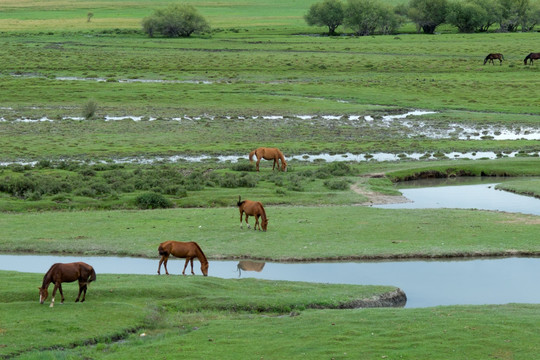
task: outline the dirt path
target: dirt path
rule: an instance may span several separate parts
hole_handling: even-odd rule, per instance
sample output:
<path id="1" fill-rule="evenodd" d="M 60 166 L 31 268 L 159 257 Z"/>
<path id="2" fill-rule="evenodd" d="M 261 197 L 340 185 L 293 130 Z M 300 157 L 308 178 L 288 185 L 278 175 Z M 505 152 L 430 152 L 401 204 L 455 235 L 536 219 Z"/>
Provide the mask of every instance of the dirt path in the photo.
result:
<path id="1" fill-rule="evenodd" d="M 368 200 L 362 203 L 357 204 L 360 205 L 365 206 L 378 205 L 388 204 L 403 203 L 410 202 L 410 200 L 405 197 L 401 195 L 388 195 L 366 190 L 367 189 L 361 187 L 358 183 L 351 185 L 351 190 L 368 198 Z"/>

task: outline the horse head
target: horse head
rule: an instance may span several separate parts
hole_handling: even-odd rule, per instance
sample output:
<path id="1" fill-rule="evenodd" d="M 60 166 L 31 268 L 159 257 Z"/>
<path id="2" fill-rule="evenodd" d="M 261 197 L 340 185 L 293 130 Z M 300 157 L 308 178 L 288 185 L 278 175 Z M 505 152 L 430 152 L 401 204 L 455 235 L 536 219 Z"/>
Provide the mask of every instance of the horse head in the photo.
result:
<path id="1" fill-rule="evenodd" d="M 43 304 L 46 299 L 47 299 L 48 295 L 48 290 L 47 288 L 39 287 L 40 303 L 41 304 Z"/>
<path id="2" fill-rule="evenodd" d="M 266 232 L 267 231 L 268 219 L 266 216 L 265 218 L 263 218 L 261 222 L 261 226 L 264 232 Z"/>
<path id="3" fill-rule="evenodd" d="M 208 273 L 209 263 L 207 262 L 203 264 L 201 264 L 201 270 L 204 276 L 208 276 Z"/>

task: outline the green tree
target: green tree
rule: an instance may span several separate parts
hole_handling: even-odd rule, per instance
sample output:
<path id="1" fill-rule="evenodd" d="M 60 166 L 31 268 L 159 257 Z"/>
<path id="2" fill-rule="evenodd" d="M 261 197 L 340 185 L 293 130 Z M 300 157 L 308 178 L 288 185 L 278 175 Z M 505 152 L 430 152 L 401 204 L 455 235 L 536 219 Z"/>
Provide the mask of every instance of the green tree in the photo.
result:
<path id="1" fill-rule="evenodd" d="M 339 0 L 325 0 L 322 2 L 313 4 L 304 18 L 308 25 L 313 26 L 327 26 L 329 35 L 334 35 L 337 27 L 343 24 L 345 11 L 344 13 L 344 4 Z"/>
<path id="2" fill-rule="evenodd" d="M 514 32 L 518 30 L 519 26 L 526 22 L 526 15 L 530 8 L 530 4 L 529 0 L 499 0 L 502 10 L 500 16 L 499 22 L 501 31 Z"/>
<path id="3" fill-rule="evenodd" d="M 526 12 L 524 17 L 522 20 L 522 31 L 532 31 L 536 25 L 540 24 L 540 3 L 536 2 L 536 3 L 531 4 L 529 8 Z"/>
<path id="4" fill-rule="evenodd" d="M 381 22 L 381 5 L 374 0 L 348 0 L 345 19 L 344 21 L 346 25 L 354 30 L 357 35 L 364 36 L 373 34 Z"/>
<path id="5" fill-rule="evenodd" d="M 471 3 L 475 4 L 482 8 L 486 12 L 486 16 L 484 20 L 484 24 L 477 30 L 483 32 L 488 31 L 493 24 L 497 23 L 501 16 L 502 9 L 501 5 L 498 0 L 471 0 Z"/>
<path id="6" fill-rule="evenodd" d="M 194 7 L 188 4 L 182 4 L 178 5 L 172 5 L 164 9 L 156 10 L 153 15 L 143 19 L 142 23 L 143 31 L 151 37 L 158 33 L 168 37 L 188 37 L 194 33 L 201 33 L 210 30 L 210 26 L 201 14 L 200 15 Z"/>
<path id="7" fill-rule="evenodd" d="M 461 1 L 457 1 L 449 4 L 446 22 L 455 26 L 458 28 L 459 32 L 466 33 L 471 33 L 477 31 L 479 31 L 486 22 L 488 17 L 486 10 L 474 3 Z"/>
<path id="8" fill-rule="evenodd" d="M 448 4 L 447 0 L 410 0 L 409 5 L 408 16 L 417 26 L 420 31 L 421 28 L 423 32 L 427 34 L 433 34 L 438 26 L 445 22 Z"/>

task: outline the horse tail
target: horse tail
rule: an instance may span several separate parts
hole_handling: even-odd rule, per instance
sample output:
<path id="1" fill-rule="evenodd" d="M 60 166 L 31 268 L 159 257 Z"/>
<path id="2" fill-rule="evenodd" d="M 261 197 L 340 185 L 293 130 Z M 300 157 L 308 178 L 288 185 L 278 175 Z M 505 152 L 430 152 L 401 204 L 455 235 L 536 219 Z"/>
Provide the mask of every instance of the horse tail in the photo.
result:
<path id="1" fill-rule="evenodd" d="M 531 58 L 532 53 L 531 53 L 527 55 L 524 60 L 524 64 L 526 65 L 527 64 L 527 60 L 530 58 Z"/>
<path id="2" fill-rule="evenodd" d="M 237 203 L 238 208 L 239 207 L 244 203 L 245 203 L 245 201 L 241 201 L 241 197 L 240 195 Z"/>
<path id="3" fill-rule="evenodd" d="M 249 153 L 249 158 L 250 162 L 253 162 L 254 160 L 253 158 L 256 152 L 256 149 L 252 151 Z"/>

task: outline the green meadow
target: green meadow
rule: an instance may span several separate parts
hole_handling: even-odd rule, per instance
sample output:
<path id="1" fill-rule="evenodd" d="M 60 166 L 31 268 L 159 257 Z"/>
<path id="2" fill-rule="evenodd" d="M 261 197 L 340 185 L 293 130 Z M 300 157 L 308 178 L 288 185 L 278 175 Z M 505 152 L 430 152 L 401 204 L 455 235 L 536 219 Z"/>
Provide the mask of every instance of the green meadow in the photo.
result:
<path id="1" fill-rule="evenodd" d="M 538 64 L 524 66 L 523 57 L 538 49 L 539 32 L 460 34 L 448 24 L 440 27 L 436 35 L 417 34 L 414 25 L 408 22 L 394 35 L 358 37 L 348 35 L 351 29 L 337 28 L 341 36 L 325 37 L 326 28 L 308 27 L 302 17 L 315 1 L 251 0 L 240 2 L 189 1 L 210 23 L 212 31 L 185 39 L 149 38 L 141 31 L 141 19 L 175 1 L 109 0 L 4 0 L 0 2 L 0 200 L 0 254 L 18 253 L 155 257 L 159 243 L 166 240 L 198 241 L 210 261 L 210 276 L 104 275 L 99 272 L 83 303 L 74 303 L 77 284 L 64 284 L 66 303 L 52 308 L 38 303 L 38 289 L 44 274 L 0 271 L 0 359 L 160 359 L 167 358 L 348 359 L 531 359 L 538 355 L 537 331 L 540 312 L 538 304 L 443 306 L 423 309 L 393 308 L 353 308 L 356 303 L 395 291 L 399 284 L 358 286 L 212 277 L 212 260 L 251 258 L 269 261 L 311 261 L 540 255 L 538 216 L 475 210 L 389 210 L 367 206 L 379 196 L 400 198 L 394 183 L 424 177 L 492 176 L 501 189 L 540 198 L 539 141 L 525 138 L 539 127 Z M 289 160 L 288 173 L 272 172 L 271 162 L 263 161 L 258 174 L 244 157 L 258 146 L 278 146 L 288 159 L 300 154 L 367 154 L 367 161 L 332 163 Z M 267 233 L 240 229 L 237 196 L 264 202 L 270 220 Z M 150 192 L 166 200 L 168 208 L 142 210 L 137 200 Z M 495 152 L 497 159 L 455 160 L 447 153 Z M 380 126 L 386 115 L 400 115 L 417 109 L 430 112 Z M 525 135 L 517 140 L 496 140 L 489 129 L 514 131 Z M 402 160 L 378 162 L 370 159 L 377 151 L 398 154 Z M 482 65 L 489 52 L 504 53 L 503 65 Z M 168 162 L 167 156 L 209 156 L 207 160 Z M 96 105 L 94 116 L 83 117 L 90 102 Z M 220 155 L 238 156 L 238 161 L 218 161 Z M 429 134 L 447 130 L 450 135 L 439 139 Z M 409 153 L 426 154 L 421 160 L 410 160 Z M 118 158 L 142 160 L 118 163 Z M 405 1 L 387 0 L 395 6 Z"/>

